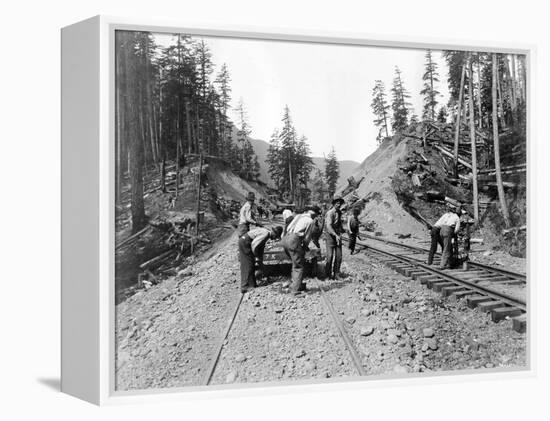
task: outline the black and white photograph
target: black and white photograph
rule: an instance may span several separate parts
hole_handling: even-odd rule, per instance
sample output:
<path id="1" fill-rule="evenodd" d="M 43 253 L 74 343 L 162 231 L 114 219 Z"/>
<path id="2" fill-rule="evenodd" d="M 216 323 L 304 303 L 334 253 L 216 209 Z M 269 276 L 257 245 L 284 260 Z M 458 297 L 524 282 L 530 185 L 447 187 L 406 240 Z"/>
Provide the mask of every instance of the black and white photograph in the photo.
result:
<path id="1" fill-rule="evenodd" d="M 527 206 L 528 57 L 513 50 L 451 50 L 362 45 L 123 30 L 115 30 L 114 49 L 114 250 L 114 382 L 117 393 L 215 386 L 234 387 L 434 376 L 438 375 L 529 370 Z"/>

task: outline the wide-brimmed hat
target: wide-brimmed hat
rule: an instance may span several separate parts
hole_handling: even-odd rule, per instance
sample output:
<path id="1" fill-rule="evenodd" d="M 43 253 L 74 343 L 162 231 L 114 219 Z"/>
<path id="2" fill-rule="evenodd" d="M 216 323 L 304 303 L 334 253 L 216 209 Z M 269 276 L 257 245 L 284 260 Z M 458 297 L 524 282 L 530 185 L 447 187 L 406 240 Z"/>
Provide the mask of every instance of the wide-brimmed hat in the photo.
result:
<path id="1" fill-rule="evenodd" d="M 246 199 L 247 201 L 251 201 L 255 200 L 256 196 L 255 198 L 255 193 L 253 192 L 249 192 L 247 195 Z"/>
<path id="2" fill-rule="evenodd" d="M 346 203 L 345 202 L 345 200 L 340 196 L 334 196 L 333 200 L 332 198 L 332 202 L 333 206 L 336 202 L 340 202 L 342 204 Z"/>
<path id="3" fill-rule="evenodd" d="M 319 206 L 315 205 L 308 205 L 306 209 L 307 211 L 311 211 L 315 213 L 316 215 L 320 215 L 321 214 L 321 210 Z"/>

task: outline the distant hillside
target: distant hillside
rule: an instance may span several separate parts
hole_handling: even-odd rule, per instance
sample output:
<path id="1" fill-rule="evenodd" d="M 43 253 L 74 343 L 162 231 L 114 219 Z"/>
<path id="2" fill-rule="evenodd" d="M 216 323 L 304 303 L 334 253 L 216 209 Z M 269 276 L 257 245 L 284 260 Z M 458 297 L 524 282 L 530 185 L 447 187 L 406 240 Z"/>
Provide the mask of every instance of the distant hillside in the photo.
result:
<path id="1" fill-rule="evenodd" d="M 271 186 L 271 180 L 267 171 L 267 165 L 265 161 L 267 157 L 269 144 L 263 140 L 250 138 L 250 140 L 260 163 L 260 179 Z M 339 161 L 340 165 L 340 177 L 338 181 L 339 185 L 346 182 L 344 181 L 352 175 L 356 168 L 360 165 L 358 162 L 347 160 Z M 325 166 L 325 161 L 323 157 L 313 157 L 313 161 L 316 167 L 324 172 Z"/>

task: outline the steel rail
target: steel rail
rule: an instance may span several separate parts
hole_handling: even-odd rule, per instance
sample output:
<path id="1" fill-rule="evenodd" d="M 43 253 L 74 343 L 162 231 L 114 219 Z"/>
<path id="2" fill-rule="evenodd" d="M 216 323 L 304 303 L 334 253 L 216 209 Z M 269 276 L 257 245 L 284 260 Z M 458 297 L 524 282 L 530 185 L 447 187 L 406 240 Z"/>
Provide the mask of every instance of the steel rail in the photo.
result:
<path id="1" fill-rule="evenodd" d="M 377 248 L 358 241 L 357 243 L 365 248 L 386 256 L 403 261 L 411 265 L 416 266 L 443 279 L 460 285 L 502 302 L 526 311 L 526 302 L 510 295 L 498 292 L 488 288 L 480 286 L 468 281 L 463 280 L 436 269 L 423 263 L 414 260 L 414 259 L 406 257 Z"/>
<path id="2" fill-rule="evenodd" d="M 507 276 L 512 277 L 517 279 L 526 280 L 526 274 L 511 271 L 480 263 L 471 261 L 469 259 L 468 264 L 472 266 L 499 273 Z M 430 250 L 419 247 L 410 245 L 387 239 L 383 239 L 369 234 L 361 233 L 361 236 L 371 239 L 389 244 L 395 245 L 417 251 L 426 253 Z"/>
<path id="3" fill-rule="evenodd" d="M 360 376 L 365 376 L 366 374 L 362 364 L 361 359 L 358 354 L 356 348 L 341 322 L 325 292 L 323 288 L 320 284 L 318 280 L 314 280 L 321 293 L 321 296 L 331 316 L 340 336 L 344 342 L 347 349 L 351 357 L 353 364 L 357 371 Z"/>
<path id="4" fill-rule="evenodd" d="M 209 385 L 214 373 L 222 351 L 223 349 L 224 343 L 228 336 L 238 312 L 244 296 L 241 292 L 235 307 L 232 313 L 227 326 L 222 337 L 220 339 L 216 348 L 216 352 L 214 357 L 211 361 L 210 365 L 203 379 L 202 384 L 205 385 Z"/>

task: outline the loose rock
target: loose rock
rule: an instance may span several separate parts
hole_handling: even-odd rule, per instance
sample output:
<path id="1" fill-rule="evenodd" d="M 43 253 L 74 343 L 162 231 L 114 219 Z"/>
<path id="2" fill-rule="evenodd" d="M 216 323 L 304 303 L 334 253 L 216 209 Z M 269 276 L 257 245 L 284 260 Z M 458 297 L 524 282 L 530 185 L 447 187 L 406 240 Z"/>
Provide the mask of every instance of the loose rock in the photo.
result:
<path id="1" fill-rule="evenodd" d="M 226 383 L 231 383 L 235 382 L 235 381 L 237 377 L 237 373 L 236 371 L 232 371 L 228 373 L 225 380 Z"/>
<path id="2" fill-rule="evenodd" d="M 423 336 L 426 338 L 430 338 L 434 336 L 434 332 L 433 329 L 429 328 L 424 328 L 423 331 Z"/>
<path id="3" fill-rule="evenodd" d="M 371 335 L 374 331 L 374 327 L 370 326 L 366 326 L 368 327 L 362 327 L 360 331 L 360 335 L 363 336 L 367 336 Z"/>

